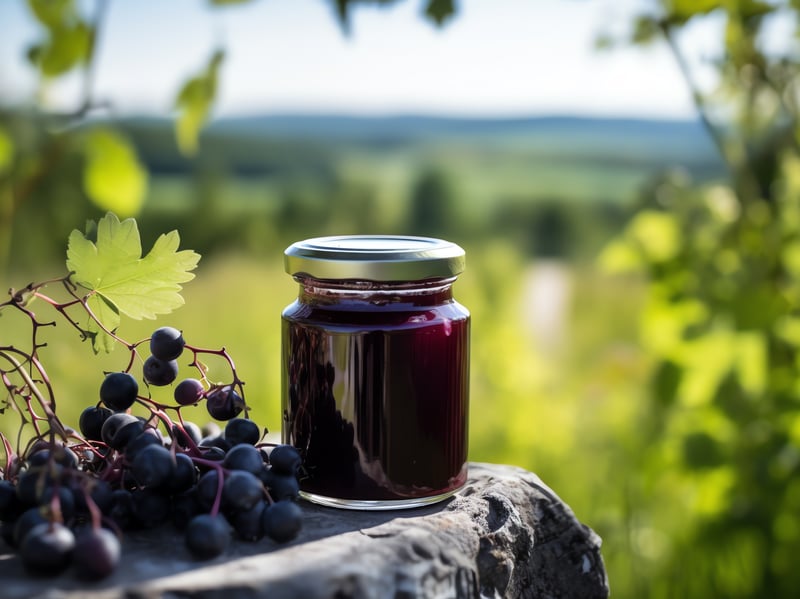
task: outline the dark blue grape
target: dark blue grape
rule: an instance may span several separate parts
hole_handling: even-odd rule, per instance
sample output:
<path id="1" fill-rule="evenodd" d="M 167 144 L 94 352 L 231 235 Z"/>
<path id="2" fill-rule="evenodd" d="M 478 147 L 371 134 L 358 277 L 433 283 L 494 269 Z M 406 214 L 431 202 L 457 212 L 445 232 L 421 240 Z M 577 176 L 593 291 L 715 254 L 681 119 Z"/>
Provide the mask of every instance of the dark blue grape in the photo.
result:
<path id="1" fill-rule="evenodd" d="M 232 445 L 229 441 L 220 435 L 216 436 L 203 438 L 200 442 L 200 446 L 203 448 L 210 448 L 215 447 L 221 449 L 224 453 L 231 449 Z"/>
<path id="2" fill-rule="evenodd" d="M 16 487 L 10 481 L 4 480 L 0 480 L 0 521 L 4 521 L 15 520 L 20 514 L 24 508 L 17 495 Z"/>
<path id="3" fill-rule="evenodd" d="M 79 578 L 87 580 L 98 580 L 106 577 L 113 573 L 119 562 L 121 553 L 121 547 L 118 537 L 106 528 L 95 529 L 89 528 L 77 536 L 73 552 L 73 561 L 76 574 Z"/>
<path id="4" fill-rule="evenodd" d="M 212 469 L 201 476 L 196 487 L 196 495 L 199 503 L 202 508 L 207 511 L 211 509 L 217 497 L 219 488 L 219 475 L 217 469 Z"/>
<path id="5" fill-rule="evenodd" d="M 75 544 L 75 537 L 71 530 L 62 524 L 49 522 L 37 525 L 29 531 L 20 545 L 20 556 L 26 569 L 32 573 L 39 575 L 56 575 L 63 571 L 70 563 Z"/>
<path id="6" fill-rule="evenodd" d="M 20 547 L 28 533 L 36 526 L 48 522 L 40 507 L 34 507 L 28 509 L 21 514 L 14 524 L 13 539 L 13 546 Z"/>
<path id="7" fill-rule="evenodd" d="M 141 420 L 130 414 L 122 413 L 115 413 L 106 420 L 101 430 L 102 441 L 114 449 L 121 450 L 132 440 L 144 431 L 144 424 Z"/>
<path id="8" fill-rule="evenodd" d="M 264 535 L 261 525 L 262 512 L 266 509 L 267 505 L 265 501 L 259 501 L 249 509 L 232 513 L 228 518 L 231 523 L 237 536 L 243 540 L 252 542 L 261 539 Z"/>
<path id="9" fill-rule="evenodd" d="M 166 484 L 174 474 L 175 465 L 171 452 L 161 445 L 156 444 L 147 446 L 138 451 L 130 465 L 130 470 L 135 480 L 140 486 L 157 488 Z"/>
<path id="10" fill-rule="evenodd" d="M 226 510 L 240 511 L 250 509 L 257 503 L 264 500 L 264 487 L 260 480 L 252 473 L 240 470 L 234 470 L 226 475 L 224 482 L 222 498 L 223 504 Z"/>
<path id="11" fill-rule="evenodd" d="M 143 376 L 145 381 L 149 384 L 155 386 L 165 386 L 171 384 L 177 378 L 178 370 L 178 365 L 176 360 L 162 360 L 151 355 L 145 361 L 143 367 Z"/>
<path id="12" fill-rule="evenodd" d="M 137 522 L 134 510 L 132 493 L 124 488 L 113 491 L 112 504 L 109 512 L 109 516 L 121 529 L 126 530 L 135 527 Z"/>
<path id="13" fill-rule="evenodd" d="M 138 435 L 127 443 L 124 449 L 125 456 L 128 461 L 133 461 L 137 454 L 147 447 L 153 445 L 162 446 L 162 440 L 157 430 L 152 428 L 145 428 L 142 433 Z"/>
<path id="14" fill-rule="evenodd" d="M 290 445 L 278 445 L 273 449 L 269 455 L 269 461 L 273 469 L 279 472 L 293 476 L 297 475 L 302 464 L 302 460 L 299 453 L 296 448 Z"/>
<path id="15" fill-rule="evenodd" d="M 191 422 L 185 422 L 182 426 L 183 431 L 176 423 L 172 428 L 172 437 L 177 442 L 180 447 L 187 448 L 193 444 L 197 447 L 202 441 L 202 437 L 200 429 L 197 425 Z"/>
<path id="16" fill-rule="evenodd" d="M 223 466 L 228 469 L 235 470 L 241 470 L 249 472 L 257 476 L 265 466 L 259 450 L 252 445 L 246 444 L 240 444 L 231 448 L 227 453 L 223 462 Z"/>
<path id="17" fill-rule="evenodd" d="M 215 389 L 206 395 L 206 407 L 210 416 L 216 420 L 225 421 L 229 420 L 239 415 L 244 408 L 244 401 L 240 395 L 233 389 L 229 386 Z"/>
<path id="18" fill-rule="evenodd" d="M 198 479 L 198 471 L 192 460 L 188 455 L 178 452 L 175 456 L 175 463 L 172 476 L 168 482 L 168 488 L 171 493 L 181 493 L 188 490 L 195 485 Z"/>
<path id="19" fill-rule="evenodd" d="M 274 501 L 295 500 L 299 498 L 299 483 L 295 476 L 282 473 L 272 468 L 265 468 L 259 478 L 268 490 L 270 495 Z"/>
<path id="20" fill-rule="evenodd" d="M 101 433 L 102 427 L 106 419 L 113 413 L 110 409 L 100 406 L 89 406 L 83 410 L 79 418 L 79 428 L 84 438 L 88 440 L 97 441 L 102 440 Z"/>
<path id="21" fill-rule="evenodd" d="M 114 501 L 113 491 L 109 483 L 101 479 L 95 478 L 90 479 L 82 479 L 84 484 L 78 481 L 73 482 L 72 490 L 75 500 L 76 512 L 84 514 L 89 511 L 87 499 L 86 498 L 87 492 L 92 501 L 103 514 L 109 513 Z"/>
<path id="22" fill-rule="evenodd" d="M 243 418 L 233 418 L 227 422 L 224 431 L 224 437 L 233 445 L 244 443 L 245 444 L 255 445 L 261 439 L 261 431 L 258 425 L 251 420 Z"/>
<path id="23" fill-rule="evenodd" d="M 210 559 L 223 553 L 229 544 L 231 532 L 228 522 L 220 515 L 201 514 L 193 518 L 186 527 L 185 538 L 186 546 L 194 557 L 201 559 Z"/>
<path id="24" fill-rule="evenodd" d="M 172 327 L 161 327 L 154 331 L 150 339 L 150 351 L 152 355 L 161 360 L 168 361 L 177 359 L 181 354 L 186 344 L 181 332 L 177 329 Z"/>
<path id="25" fill-rule="evenodd" d="M 105 376 L 100 388 L 100 398 L 104 405 L 116 412 L 124 411 L 131 407 L 135 401 L 138 394 L 138 383 L 134 377 L 129 373 L 125 372 L 112 372 Z"/>
<path id="26" fill-rule="evenodd" d="M 302 525 L 302 511 L 297 503 L 289 501 L 280 501 L 272 504 L 263 511 L 261 521 L 264 534 L 277 542 L 287 542 L 293 539 L 298 535 Z"/>
<path id="27" fill-rule="evenodd" d="M 179 382 L 174 389 L 173 396 L 176 402 L 180 405 L 191 405 L 195 404 L 203 398 L 205 393 L 205 389 L 199 380 L 191 378 L 187 378 Z"/>
<path id="28" fill-rule="evenodd" d="M 56 486 L 48 486 L 43 489 L 39 499 L 39 506 L 49 508 L 54 496 L 57 496 L 58 506 L 63 520 L 68 521 L 74 516 L 76 511 L 74 494 L 69 487 L 62 485 Z"/>

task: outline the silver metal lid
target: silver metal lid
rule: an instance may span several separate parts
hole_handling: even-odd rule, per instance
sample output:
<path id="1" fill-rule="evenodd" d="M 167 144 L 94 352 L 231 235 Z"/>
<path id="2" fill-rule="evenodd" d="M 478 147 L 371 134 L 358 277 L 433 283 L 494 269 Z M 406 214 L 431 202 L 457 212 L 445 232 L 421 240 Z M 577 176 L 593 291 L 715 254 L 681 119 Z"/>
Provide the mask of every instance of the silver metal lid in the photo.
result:
<path id="1" fill-rule="evenodd" d="M 305 275 L 324 280 L 411 281 L 454 277 L 465 269 L 465 252 L 460 246 L 444 240 L 425 237 L 382 235 L 344 235 L 308 239 L 293 244 L 284 251 L 284 261 L 286 272 L 294 276 Z"/>

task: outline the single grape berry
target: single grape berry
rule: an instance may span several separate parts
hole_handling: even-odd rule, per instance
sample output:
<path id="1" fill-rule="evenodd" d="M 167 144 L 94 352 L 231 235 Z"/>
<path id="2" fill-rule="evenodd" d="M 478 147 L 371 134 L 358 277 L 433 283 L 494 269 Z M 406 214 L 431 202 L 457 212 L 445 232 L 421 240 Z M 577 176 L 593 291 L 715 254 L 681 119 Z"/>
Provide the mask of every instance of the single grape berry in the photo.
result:
<path id="1" fill-rule="evenodd" d="M 216 420 L 225 421 L 229 420 L 239 415 L 245 406 L 244 401 L 240 395 L 230 386 L 226 386 L 215 389 L 206 395 L 206 407 L 210 416 Z"/>
<path id="2" fill-rule="evenodd" d="M 279 501 L 268 506 L 262 513 L 261 523 L 264 534 L 277 542 L 287 542 L 295 538 L 298 534 L 302 526 L 302 511 L 297 503 L 289 501 Z"/>
<path id="3" fill-rule="evenodd" d="M 125 372 L 112 372 L 107 375 L 101 384 L 100 391 L 100 399 L 107 407 L 116 412 L 124 411 L 131 407 L 135 401 L 138 394 L 138 383 L 134 377 L 129 373 Z"/>
<path id="4" fill-rule="evenodd" d="M 174 474 L 175 464 L 170 450 L 160 445 L 152 444 L 146 446 L 136 453 L 130 465 L 131 472 L 138 485 L 145 487 L 160 487 L 166 484 Z"/>
<path id="5" fill-rule="evenodd" d="M 285 444 L 276 446 L 270 453 L 269 460 L 272 467 L 276 472 L 280 472 L 289 475 L 296 476 L 302 464 L 301 457 L 295 446 Z"/>
<path id="6" fill-rule="evenodd" d="M 224 431 L 224 438 L 232 444 L 230 445 L 235 445 L 243 443 L 251 445 L 255 445 L 259 440 L 261 436 L 261 432 L 259 426 L 251 420 L 237 417 L 232 419 L 227 422 Z"/>
<path id="7" fill-rule="evenodd" d="M 174 400 L 180 405 L 191 405 L 195 404 L 203 398 L 205 390 L 202 384 L 199 380 L 191 378 L 187 378 L 178 383 L 174 390 Z"/>
<path id="8" fill-rule="evenodd" d="M 247 444 L 238 444 L 230 449 L 227 453 L 223 461 L 223 467 L 232 470 L 241 470 L 249 472 L 254 475 L 258 475 L 265 465 L 258 449 L 251 445 Z"/>
<path id="9" fill-rule="evenodd" d="M 73 562 L 78 578 L 90 580 L 98 580 L 109 576 L 115 569 L 120 561 L 121 547 L 118 537 L 109 530 L 104 528 L 85 530 L 77 537 L 73 552 Z"/>
<path id="10" fill-rule="evenodd" d="M 203 514 L 193 517 L 186 528 L 185 539 L 187 547 L 194 557 L 201 559 L 209 559 L 217 556 L 224 552 L 228 545 L 231 535 L 231 529 L 225 518 L 219 515 Z"/>
<path id="11" fill-rule="evenodd" d="M 113 413 L 110 409 L 100 406 L 89 406 L 82 411 L 79 420 L 79 428 L 82 434 L 87 440 L 94 441 L 98 441 L 102 440 L 101 435 L 102 426 L 107 418 Z"/>
<path id="12" fill-rule="evenodd" d="M 238 470 L 234 470 L 225 477 L 223 488 L 222 499 L 225 508 L 234 512 L 248 510 L 258 503 L 264 500 L 264 488 L 260 480 L 254 475 L 249 472 Z"/>
<path id="13" fill-rule="evenodd" d="M 173 360 L 165 361 L 151 355 L 146 360 L 143 366 L 143 377 L 148 384 L 155 386 L 165 386 L 170 384 L 177 378 L 178 370 L 178 366 L 177 361 Z"/>
<path id="14" fill-rule="evenodd" d="M 70 563 L 75 544 L 75 537 L 71 530 L 64 525 L 54 522 L 46 522 L 36 526 L 28 532 L 20 546 L 20 556 L 24 565 L 30 572 L 41 575 L 55 575 L 63 571 Z"/>
<path id="15" fill-rule="evenodd" d="M 161 327 L 154 331 L 150 340 L 150 351 L 153 356 L 163 361 L 169 361 L 177 359 L 181 354 L 184 348 L 185 344 L 181 331 L 172 327 Z"/>

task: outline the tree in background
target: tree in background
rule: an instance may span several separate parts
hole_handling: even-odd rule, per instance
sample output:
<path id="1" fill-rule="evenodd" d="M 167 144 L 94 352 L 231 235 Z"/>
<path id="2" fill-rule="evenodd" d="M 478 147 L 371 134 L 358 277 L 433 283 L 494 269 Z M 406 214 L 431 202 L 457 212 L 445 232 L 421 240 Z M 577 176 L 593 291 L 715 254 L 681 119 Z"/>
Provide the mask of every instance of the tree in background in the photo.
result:
<path id="1" fill-rule="evenodd" d="M 658 597 L 789 597 L 800 588 L 800 571 L 795 567 L 800 549 L 800 226 L 800 167 L 798 113 L 800 70 L 798 47 L 800 2 L 748 0 L 662 0 L 636 20 L 632 41 L 638 44 L 665 42 L 680 67 L 701 119 L 730 170 L 726 181 L 698 187 L 684 177 L 666 177 L 632 218 L 624 233 L 605 250 L 603 262 L 613 268 L 647 274 L 648 298 L 641 318 L 641 341 L 657 362 L 653 383 L 646 475 L 642 490 L 650 499 L 633 509 L 637 520 L 647 522 L 651 534 L 639 544 L 660 543 L 664 559 L 652 570 L 653 594 Z M 683 52 L 679 38 L 686 28 L 721 25 L 720 53 L 704 66 L 715 69 L 718 86 L 707 91 L 698 85 L 694 63 Z M 786 34 L 786 26 L 793 28 L 794 38 Z"/>

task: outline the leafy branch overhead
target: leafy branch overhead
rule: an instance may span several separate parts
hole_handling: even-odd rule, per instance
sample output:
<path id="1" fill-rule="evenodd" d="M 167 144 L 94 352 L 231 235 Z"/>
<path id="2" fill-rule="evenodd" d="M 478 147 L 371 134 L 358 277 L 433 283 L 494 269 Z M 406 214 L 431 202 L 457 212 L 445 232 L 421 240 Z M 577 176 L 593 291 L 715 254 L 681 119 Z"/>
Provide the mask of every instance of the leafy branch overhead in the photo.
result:
<path id="1" fill-rule="evenodd" d="M 86 302 L 100 323 L 89 320 L 87 330 L 92 337 L 95 351 L 102 349 L 108 351 L 113 347 L 113 341 L 105 331 L 113 332 L 120 325 L 120 312 L 134 319 L 153 318 L 160 314 L 166 314 L 183 305 L 184 301 L 180 293 L 182 284 L 194 278 L 192 271 L 198 264 L 200 255 L 190 250 L 178 251 L 179 235 L 176 230 L 159 236 L 149 253 L 143 256 L 139 232 L 134 219 L 119 220 L 115 214 L 109 213 L 97 223 L 90 222 L 85 233 L 75 230 L 69 236 L 67 254 L 67 268 L 73 273 L 72 281 L 89 291 Z"/>

